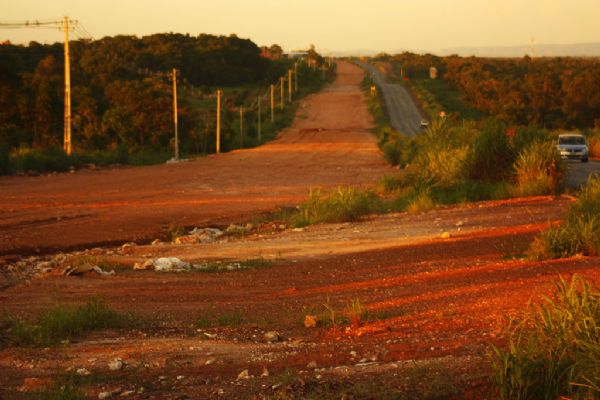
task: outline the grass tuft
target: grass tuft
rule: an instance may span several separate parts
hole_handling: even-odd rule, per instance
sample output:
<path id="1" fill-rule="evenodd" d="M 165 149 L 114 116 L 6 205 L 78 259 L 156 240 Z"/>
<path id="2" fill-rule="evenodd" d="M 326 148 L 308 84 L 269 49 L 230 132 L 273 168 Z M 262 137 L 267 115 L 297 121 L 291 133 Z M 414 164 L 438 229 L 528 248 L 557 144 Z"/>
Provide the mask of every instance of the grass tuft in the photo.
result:
<path id="1" fill-rule="evenodd" d="M 556 286 L 556 291 L 552 299 L 548 298 L 538 307 L 531 307 L 530 312 L 511 328 L 506 349 L 494 348 L 494 364 L 495 380 L 500 398 L 513 400 L 546 399 L 551 400 L 566 397 L 572 399 L 591 399 L 600 397 L 600 292 L 578 276 L 574 276 L 570 282 L 565 281 L 562 277 Z"/>
<path id="2" fill-rule="evenodd" d="M 119 313 L 97 298 L 93 298 L 84 305 L 75 307 L 57 306 L 39 315 L 33 324 L 21 321 L 13 321 L 9 333 L 11 343 L 17 346 L 41 347 L 54 345 L 66 340 L 71 340 L 88 332 L 101 329 L 111 329 L 122 328 L 131 324 L 133 320 L 131 316 Z"/>
<path id="3" fill-rule="evenodd" d="M 320 223 L 332 223 L 356 221 L 369 214 L 376 212 L 381 211 L 383 202 L 375 193 L 348 187 L 339 187 L 327 195 L 323 195 L 320 190 L 311 190 L 308 199 L 298 207 L 297 211 L 290 216 L 290 226 L 300 227 Z"/>
<path id="4" fill-rule="evenodd" d="M 559 192 L 565 170 L 564 163 L 561 159 L 552 142 L 546 141 L 535 141 L 528 146 L 518 155 L 514 165 L 516 183 L 513 189 L 514 196 L 527 196 L 555 194 Z"/>

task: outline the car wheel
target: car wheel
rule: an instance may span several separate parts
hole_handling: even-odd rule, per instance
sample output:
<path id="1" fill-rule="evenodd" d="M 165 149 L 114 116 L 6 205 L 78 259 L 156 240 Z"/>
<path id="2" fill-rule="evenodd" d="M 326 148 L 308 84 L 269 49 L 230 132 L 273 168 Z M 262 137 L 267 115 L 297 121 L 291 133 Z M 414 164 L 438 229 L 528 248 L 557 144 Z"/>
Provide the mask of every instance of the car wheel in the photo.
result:
<path id="1" fill-rule="evenodd" d="M 588 158 L 582 158 L 581 161 L 583 163 L 587 163 L 588 162 Z"/>

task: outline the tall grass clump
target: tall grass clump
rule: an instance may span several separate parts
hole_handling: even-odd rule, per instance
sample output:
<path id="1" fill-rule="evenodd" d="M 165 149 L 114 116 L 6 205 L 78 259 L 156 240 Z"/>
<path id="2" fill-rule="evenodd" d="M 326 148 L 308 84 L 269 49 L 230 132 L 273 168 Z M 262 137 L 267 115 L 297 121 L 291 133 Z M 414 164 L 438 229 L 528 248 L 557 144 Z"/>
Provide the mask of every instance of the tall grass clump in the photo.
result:
<path id="1" fill-rule="evenodd" d="M 511 326 L 506 349 L 494 348 L 494 372 L 499 398 L 509 400 L 555 400 L 560 398 L 579 399 L 600 399 L 600 292 L 580 277 L 574 276 L 569 283 L 561 278 L 556 285 L 556 292 L 552 298 L 546 298 L 542 304 L 536 307 L 532 306 L 528 314 Z"/>
<path id="2" fill-rule="evenodd" d="M 299 206 L 297 212 L 293 214 L 289 217 L 293 226 L 303 226 L 320 223 L 350 222 L 358 220 L 365 215 L 379 211 L 382 207 L 382 201 L 375 193 L 348 187 L 339 187 L 326 195 L 323 195 L 320 190 L 311 190 L 309 194 L 309 198 Z"/>
<path id="3" fill-rule="evenodd" d="M 506 129 L 503 125 L 494 121 L 490 121 L 482 129 L 474 144 L 469 159 L 469 177 L 474 180 L 489 182 L 495 182 L 506 179 L 510 173 L 511 167 L 515 159 L 514 148 L 511 144 L 509 136 L 506 133 Z"/>
<path id="4" fill-rule="evenodd" d="M 83 305 L 75 307 L 57 306 L 39 315 L 34 323 L 19 321 L 14 322 L 9 334 L 12 343 L 17 346 L 25 346 L 42 347 L 57 344 L 65 340 L 70 340 L 91 331 L 101 329 L 121 328 L 132 321 L 131 316 L 119 313 L 108 306 L 101 300 L 94 298 Z"/>
<path id="5" fill-rule="evenodd" d="M 600 177 L 592 176 L 581 191 L 577 200 L 570 208 L 563 223 L 552 227 L 541 233 L 531 245 L 532 256 L 537 259 L 546 259 L 567 257 L 579 254 L 591 256 L 600 255 Z"/>
<path id="6" fill-rule="evenodd" d="M 564 164 L 554 145 L 551 141 L 534 141 L 519 153 L 514 164 L 515 183 L 512 191 L 515 196 L 524 196 L 556 194 L 560 191 L 564 176 L 565 170 Z"/>

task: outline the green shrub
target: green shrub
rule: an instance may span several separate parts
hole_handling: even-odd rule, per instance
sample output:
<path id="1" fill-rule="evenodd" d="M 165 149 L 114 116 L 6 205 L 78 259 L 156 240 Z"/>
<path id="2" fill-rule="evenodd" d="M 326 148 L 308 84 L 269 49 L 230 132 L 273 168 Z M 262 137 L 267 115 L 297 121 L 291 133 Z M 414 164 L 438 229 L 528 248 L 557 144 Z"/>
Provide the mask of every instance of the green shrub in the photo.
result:
<path id="1" fill-rule="evenodd" d="M 507 178 L 511 172 L 511 167 L 515 158 L 513 149 L 510 145 L 506 130 L 502 124 L 492 122 L 485 125 L 475 143 L 473 149 L 469 157 L 469 176 L 475 180 L 495 182 Z"/>
<path id="2" fill-rule="evenodd" d="M 570 208 L 563 223 L 552 227 L 543 232 L 533 242 L 530 249 L 533 258 L 538 259 L 561 258 L 581 254 L 591 256 L 600 255 L 600 177 L 592 177 L 581 191 L 578 199 Z"/>
<path id="3" fill-rule="evenodd" d="M 442 146 L 434 146 L 421 149 L 421 153 L 417 157 L 416 162 L 420 168 L 419 176 L 424 181 L 429 183 L 430 185 L 445 188 L 451 187 L 458 184 L 466 178 L 467 172 L 467 159 L 469 150 L 467 146 L 459 147 Z"/>
<path id="4" fill-rule="evenodd" d="M 514 400 L 553 400 L 566 396 L 572 399 L 591 399 L 600 397 L 600 292 L 578 276 L 574 276 L 569 283 L 561 278 L 552 299 L 547 299 L 538 307 L 531 307 L 530 312 L 521 320 L 515 323 L 509 331 L 507 349 L 494 348 L 494 364 L 495 380 L 500 398 Z"/>
<path id="5" fill-rule="evenodd" d="M 353 188 L 349 188 L 339 187 L 324 197 L 319 190 L 311 190 L 308 199 L 298 207 L 298 211 L 290 217 L 292 226 L 302 226 L 319 223 L 344 222 L 355 221 L 368 214 L 378 211 L 382 208 L 382 201 L 372 191 L 363 191 Z"/>
<path id="6" fill-rule="evenodd" d="M 565 171 L 564 163 L 555 148 L 554 144 L 549 141 L 534 141 L 518 155 L 514 165 L 515 177 L 515 185 L 513 189 L 513 194 L 517 196 L 524 196 L 556 194 L 561 190 Z"/>
<path id="7" fill-rule="evenodd" d="M 423 191 L 411 199 L 406 206 L 406 211 L 412 213 L 416 213 L 425 212 L 435 208 L 436 205 L 430 195 L 427 191 Z"/>
<path id="8" fill-rule="evenodd" d="M 64 340 L 70 340 L 92 330 L 124 327 L 126 323 L 131 322 L 131 318 L 115 311 L 99 300 L 94 298 L 84 305 L 76 307 L 57 306 L 50 310 L 39 315 L 35 323 L 31 324 L 20 321 L 15 321 L 10 332 L 11 341 L 18 346 L 34 346 L 41 347 L 56 344 Z"/>

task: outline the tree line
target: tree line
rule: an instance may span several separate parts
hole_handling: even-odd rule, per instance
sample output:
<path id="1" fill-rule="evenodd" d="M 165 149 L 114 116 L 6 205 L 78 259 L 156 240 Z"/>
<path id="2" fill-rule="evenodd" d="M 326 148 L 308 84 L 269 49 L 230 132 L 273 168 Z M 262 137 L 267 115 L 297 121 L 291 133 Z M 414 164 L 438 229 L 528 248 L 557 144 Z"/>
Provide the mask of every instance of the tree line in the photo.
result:
<path id="1" fill-rule="evenodd" d="M 130 36 L 107 37 L 94 41 L 79 40 L 70 42 L 72 87 L 72 127 L 75 146 L 80 150 L 94 150 L 113 149 L 121 144 L 131 151 L 137 148 L 152 147 L 163 148 L 168 145 L 173 133 L 171 84 L 169 74 L 174 67 L 178 69 L 178 77 L 183 87 L 196 88 L 205 94 L 212 93 L 215 87 L 266 86 L 285 73 L 292 62 L 279 56 L 269 57 L 252 41 L 234 36 L 218 36 L 203 34 L 196 36 L 168 33 L 142 37 Z M 61 147 L 63 138 L 64 78 L 63 43 L 46 45 L 32 42 L 28 46 L 7 44 L 0 45 L 0 147 L 9 148 L 29 147 L 36 148 Z M 191 134 L 200 129 L 199 111 L 184 99 L 180 105 L 180 126 L 185 135 L 186 127 Z M 276 51 L 281 48 L 275 45 L 266 50 Z"/>
<path id="2" fill-rule="evenodd" d="M 580 129 L 600 127 L 600 60 L 593 58 L 532 58 L 528 57 L 504 59 L 450 56 L 440 57 L 429 54 L 421 55 L 406 52 L 395 56 L 383 55 L 378 58 L 390 61 L 398 66 L 407 79 L 424 79 L 428 77 L 430 67 L 437 67 L 438 77 L 445 80 L 462 93 L 465 100 L 481 112 L 512 124 L 523 125 L 534 125 L 551 129 Z"/>

